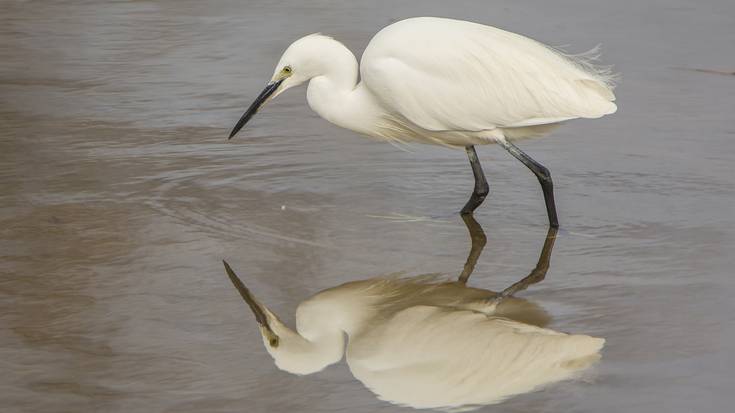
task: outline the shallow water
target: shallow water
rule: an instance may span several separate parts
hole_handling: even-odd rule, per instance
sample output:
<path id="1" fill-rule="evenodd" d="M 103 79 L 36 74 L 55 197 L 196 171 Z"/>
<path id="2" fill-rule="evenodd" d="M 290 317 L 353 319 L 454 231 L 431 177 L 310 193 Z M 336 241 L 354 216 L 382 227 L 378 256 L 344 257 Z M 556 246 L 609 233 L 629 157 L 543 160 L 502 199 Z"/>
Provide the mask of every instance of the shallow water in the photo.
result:
<path id="1" fill-rule="evenodd" d="M 463 152 L 417 145 L 404 152 L 328 125 L 306 107 L 303 89 L 291 91 L 274 101 L 230 144 L 224 139 L 230 128 L 267 80 L 282 50 L 296 37 L 316 30 L 331 34 L 359 53 L 376 29 L 411 15 L 437 15 L 474 20 L 506 28 L 578 52 L 603 43 L 605 60 L 624 76 L 618 91 L 619 113 L 599 120 L 570 122 L 545 139 L 520 142 L 521 147 L 553 171 L 562 228 L 546 279 L 520 295 L 548 311 L 551 328 L 607 338 L 602 360 L 587 377 L 514 398 L 481 411 L 653 412 L 730 410 L 733 395 L 735 220 L 735 102 L 735 77 L 690 69 L 734 70 L 735 6 L 731 1 L 577 2 L 495 2 L 329 2 L 159 1 L 127 2 L 59 1 L 7 1 L 0 3 L 0 361 L 0 404 L 4 411 L 172 411 L 367 412 L 412 411 L 381 401 L 354 379 L 343 362 L 312 376 L 298 377 L 279 371 L 263 348 L 256 324 L 223 272 L 220 260 L 226 258 L 260 298 L 290 323 L 298 302 L 327 287 L 386 274 L 460 273 L 471 243 L 457 214 L 471 188 L 471 173 Z M 469 284 L 488 289 L 502 288 L 532 270 L 547 229 L 541 193 L 533 175 L 498 147 L 479 148 L 492 193 L 476 215 L 489 240 Z"/>

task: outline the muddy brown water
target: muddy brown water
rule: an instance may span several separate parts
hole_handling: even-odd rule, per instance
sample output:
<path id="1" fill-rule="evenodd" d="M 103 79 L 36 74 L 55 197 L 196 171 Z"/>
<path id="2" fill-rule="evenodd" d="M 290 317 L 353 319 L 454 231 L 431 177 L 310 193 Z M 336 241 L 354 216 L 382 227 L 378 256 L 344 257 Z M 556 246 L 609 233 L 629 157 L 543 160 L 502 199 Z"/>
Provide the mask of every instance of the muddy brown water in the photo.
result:
<path id="1" fill-rule="evenodd" d="M 421 145 L 406 151 L 360 138 L 326 123 L 307 108 L 303 89 L 290 91 L 273 102 L 231 143 L 224 141 L 228 130 L 268 79 L 281 52 L 293 39 L 316 30 L 331 34 L 359 53 L 376 30 L 396 20 L 419 14 L 469 19 L 520 32 L 571 51 L 584 51 L 602 42 L 605 60 L 624 76 L 617 93 L 620 112 L 600 120 L 571 122 L 547 137 L 518 144 L 553 171 L 562 226 L 547 278 L 521 295 L 546 309 L 553 329 L 607 338 L 602 360 L 588 377 L 517 397 L 481 411 L 651 412 L 730 411 L 733 400 L 735 201 L 735 77 L 724 74 L 735 69 L 735 4 L 730 1 L 549 2 L 351 2 L 143 1 L 8 1 L 0 2 L 0 410 L 10 412 L 262 412 L 375 412 L 412 411 L 377 399 L 340 363 L 312 376 L 298 377 L 277 370 L 263 348 L 254 320 L 226 278 L 220 260 L 226 257 L 260 298 L 291 323 L 297 304 L 315 292 L 344 282 L 388 274 L 460 273 L 470 246 L 466 230 L 456 213 L 471 189 L 471 173 L 463 152 Z M 501 288 L 533 269 L 547 229 L 541 193 L 532 174 L 498 147 L 480 147 L 492 193 L 476 215 L 489 240 L 469 284 L 488 289 Z"/>

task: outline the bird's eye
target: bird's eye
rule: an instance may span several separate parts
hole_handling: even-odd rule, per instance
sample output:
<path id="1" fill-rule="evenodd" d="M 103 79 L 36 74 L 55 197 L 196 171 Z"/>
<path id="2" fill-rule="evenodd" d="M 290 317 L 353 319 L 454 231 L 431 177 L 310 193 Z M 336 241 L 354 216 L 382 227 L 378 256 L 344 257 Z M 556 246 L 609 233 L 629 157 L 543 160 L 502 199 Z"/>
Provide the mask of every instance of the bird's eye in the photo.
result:
<path id="1" fill-rule="evenodd" d="M 287 74 L 291 74 L 292 70 L 290 66 L 286 66 L 282 69 L 283 73 Z"/>
<path id="2" fill-rule="evenodd" d="M 277 348 L 279 344 L 279 339 L 276 335 L 276 337 L 271 337 L 269 340 L 270 347 Z"/>

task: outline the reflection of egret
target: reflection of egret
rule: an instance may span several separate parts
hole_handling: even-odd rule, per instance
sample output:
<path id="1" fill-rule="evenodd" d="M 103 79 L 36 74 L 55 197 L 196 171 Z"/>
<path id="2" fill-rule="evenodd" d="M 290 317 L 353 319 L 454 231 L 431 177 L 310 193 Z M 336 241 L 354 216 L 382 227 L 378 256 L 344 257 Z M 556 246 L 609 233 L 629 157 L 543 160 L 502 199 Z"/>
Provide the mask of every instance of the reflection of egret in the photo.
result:
<path id="1" fill-rule="evenodd" d="M 529 38 L 488 26 L 457 20 L 424 17 L 404 20 L 390 25 L 375 35 L 365 50 L 359 69 L 355 56 L 340 42 L 322 35 L 310 35 L 295 41 L 283 54 L 268 85 L 239 120 L 230 134 L 230 139 L 244 126 L 265 102 L 290 88 L 309 81 L 307 96 L 310 107 L 328 121 L 359 133 L 392 142 L 418 142 L 465 148 L 476 180 L 474 190 L 462 213 L 469 214 L 482 203 L 489 190 L 474 145 L 498 143 L 530 169 L 537 177 L 542 187 L 551 226 L 558 227 L 551 177 L 548 170 L 514 145 L 510 140 L 544 133 L 560 122 L 577 118 L 597 118 L 616 111 L 609 74 L 591 65 L 586 59 L 567 56 Z"/>
<path id="2" fill-rule="evenodd" d="M 297 374 L 314 373 L 341 359 L 344 351 L 344 333 L 349 337 L 346 358 L 352 374 L 382 399 L 419 408 L 457 408 L 495 403 L 506 397 L 530 391 L 543 385 L 572 377 L 598 359 L 604 340 L 583 335 L 570 335 L 543 328 L 549 317 L 536 305 L 511 295 L 543 279 L 548 268 L 556 231 L 551 227 L 536 267 L 528 276 L 499 293 L 465 286 L 474 262 L 470 257 L 459 282 L 442 282 L 432 275 L 405 279 L 377 278 L 348 283 L 322 291 L 299 305 L 296 314 L 296 331 L 291 330 L 255 298 L 225 262 L 227 273 L 255 314 L 267 349 L 280 369 Z M 473 237 L 473 256 L 479 256 L 484 235 Z M 473 236 L 480 227 L 471 216 L 465 220 Z"/>

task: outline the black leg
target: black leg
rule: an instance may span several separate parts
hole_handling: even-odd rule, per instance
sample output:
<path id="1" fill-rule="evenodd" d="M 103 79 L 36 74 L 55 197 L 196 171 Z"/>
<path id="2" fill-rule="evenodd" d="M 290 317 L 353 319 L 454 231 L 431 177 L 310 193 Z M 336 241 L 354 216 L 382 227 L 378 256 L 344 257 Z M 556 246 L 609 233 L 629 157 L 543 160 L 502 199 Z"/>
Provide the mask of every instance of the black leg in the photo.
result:
<path id="1" fill-rule="evenodd" d="M 542 188 L 546 206 L 550 226 L 554 229 L 559 227 L 554 199 L 552 178 L 548 169 L 533 159 L 509 141 L 503 139 L 500 143 L 509 153 L 519 160 L 535 174 Z"/>
<path id="2" fill-rule="evenodd" d="M 551 227 L 548 230 L 544 244 L 536 266 L 528 275 L 521 280 L 515 283 L 501 292 L 499 296 L 502 299 L 511 296 L 520 291 L 525 290 L 528 286 L 539 282 L 544 279 L 550 264 L 550 260 L 557 232 L 557 228 Z"/>
<path id="3" fill-rule="evenodd" d="M 474 270 L 476 264 L 486 244 L 487 240 L 486 236 L 480 224 L 475 219 L 472 214 L 466 214 L 461 216 L 469 232 L 471 243 L 471 249 L 461 274 L 458 280 L 460 283 L 465 284 Z"/>
<path id="4" fill-rule="evenodd" d="M 482 203 L 489 192 L 489 187 L 475 150 L 473 145 L 465 147 L 472 169 L 475 181 L 475 184 L 473 192 L 470 198 L 462 209 L 461 212 L 462 215 L 472 214 L 477 207 L 482 204 Z"/>

